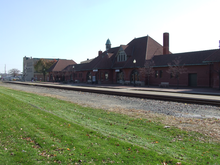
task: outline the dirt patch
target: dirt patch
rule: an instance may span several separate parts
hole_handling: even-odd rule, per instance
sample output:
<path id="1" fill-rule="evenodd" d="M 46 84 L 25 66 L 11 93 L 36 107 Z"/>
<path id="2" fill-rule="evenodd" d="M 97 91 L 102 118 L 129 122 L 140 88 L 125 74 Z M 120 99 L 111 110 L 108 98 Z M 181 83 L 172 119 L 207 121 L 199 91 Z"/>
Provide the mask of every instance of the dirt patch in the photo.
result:
<path id="1" fill-rule="evenodd" d="M 39 93 L 34 93 L 36 94 L 48 97 L 50 97 L 62 100 L 67 100 L 67 98 L 63 96 L 53 94 Z"/>
<path id="2" fill-rule="evenodd" d="M 122 109 L 118 107 L 117 107 L 109 109 L 109 111 L 110 111 L 123 114 L 128 115 L 132 117 L 139 118 L 144 118 L 155 122 L 159 122 L 167 126 L 173 126 L 183 130 L 190 131 L 194 131 L 202 134 L 211 138 L 211 140 L 219 142 L 220 140 L 220 119 L 212 118 L 207 118 L 201 119 L 191 118 L 177 117 L 161 114 L 153 113 L 149 111 L 137 110 L 136 109 L 130 110 L 126 109 Z"/>

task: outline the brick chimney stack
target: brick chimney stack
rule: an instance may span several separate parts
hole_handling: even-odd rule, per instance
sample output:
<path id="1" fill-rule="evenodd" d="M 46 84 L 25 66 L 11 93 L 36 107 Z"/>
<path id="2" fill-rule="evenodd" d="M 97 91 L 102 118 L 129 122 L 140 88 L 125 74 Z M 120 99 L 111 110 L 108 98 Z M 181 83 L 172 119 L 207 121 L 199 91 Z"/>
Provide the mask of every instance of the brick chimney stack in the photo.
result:
<path id="1" fill-rule="evenodd" d="M 98 55 L 101 55 L 103 52 L 100 50 L 98 53 Z"/>
<path id="2" fill-rule="evenodd" d="M 165 32 L 164 34 L 163 32 L 163 54 L 169 54 L 169 33 Z"/>

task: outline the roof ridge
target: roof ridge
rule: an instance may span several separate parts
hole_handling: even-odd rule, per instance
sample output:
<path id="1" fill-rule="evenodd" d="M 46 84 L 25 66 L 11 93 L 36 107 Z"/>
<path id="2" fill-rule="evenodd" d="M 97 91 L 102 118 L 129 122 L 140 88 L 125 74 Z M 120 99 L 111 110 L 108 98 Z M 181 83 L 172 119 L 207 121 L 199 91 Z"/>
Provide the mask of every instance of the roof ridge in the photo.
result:
<path id="1" fill-rule="evenodd" d="M 127 45 L 128 45 L 135 40 L 146 38 L 149 37 L 147 36 L 149 35 L 137 38 L 132 39 Z"/>
<path id="2" fill-rule="evenodd" d="M 217 50 L 215 52 L 220 49 L 211 49 L 209 50 L 203 50 L 197 51 L 185 52 L 177 53 L 169 54 L 165 54 L 165 56 L 172 55 L 179 55 L 183 54 L 194 53 L 205 52 Z M 157 57 L 162 56 L 164 56 L 164 54 L 160 55 L 157 55 Z M 155 55 L 154 57 L 156 57 Z"/>
<path id="3" fill-rule="evenodd" d="M 216 50 L 220 50 L 218 49 L 207 49 L 209 50 L 205 50 L 193 51 L 186 52 L 174 53 L 175 54 L 181 54 L 190 53 L 203 52 L 211 51 Z"/>

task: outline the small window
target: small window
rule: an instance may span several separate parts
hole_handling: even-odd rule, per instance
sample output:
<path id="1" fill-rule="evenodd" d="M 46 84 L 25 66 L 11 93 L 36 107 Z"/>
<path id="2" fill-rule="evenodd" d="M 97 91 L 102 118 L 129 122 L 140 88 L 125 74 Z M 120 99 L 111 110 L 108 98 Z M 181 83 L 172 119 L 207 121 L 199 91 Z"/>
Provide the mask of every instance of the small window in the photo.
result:
<path id="1" fill-rule="evenodd" d="M 157 69 L 155 72 L 155 78 L 158 78 L 159 74 L 159 71 Z"/>
<path id="2" fill-rule="evenodd" d="M 163 71 L 161 70 L 160 69 L 159 76 L 161 79 L 162 77 Z"/>
<path id="3" fill-rule="evenodd" d="M 106 71 L 105 76 L 105 80 L 108 80 L 108 73 Z"/>
<path id="4" fill-rule="evenodd" d="M 170 74 L 170 78 L 173 78 L 173 74 L 171 72 Z"/>

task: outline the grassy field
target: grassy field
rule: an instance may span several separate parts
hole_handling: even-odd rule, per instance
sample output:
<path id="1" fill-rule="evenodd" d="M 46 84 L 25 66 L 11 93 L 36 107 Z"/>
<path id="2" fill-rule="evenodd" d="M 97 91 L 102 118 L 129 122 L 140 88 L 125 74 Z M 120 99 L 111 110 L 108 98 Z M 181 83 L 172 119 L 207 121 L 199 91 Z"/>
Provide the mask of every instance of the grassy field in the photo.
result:
<path id="1" fill-rule="evenodd" d="M 125 115 L 98 109 L 94 109 L 87 107 L 83 107 L 72 103 L 59 100 L 54 98 L 41 96 L 35 94 L 12 90 L 0 86 L 0 164 L 6 164 L 10 165 L 15 164 L 92 164 L 162 164 L 164 165 L 169 164 L 220 164 L 220 147 L 219 143 L 213 142 L 201 134 L 194 132 L 188 132 L 172 127 L 166 128 L 159 122 L 152 122 L 151 119 L 135 118 Z"/>

